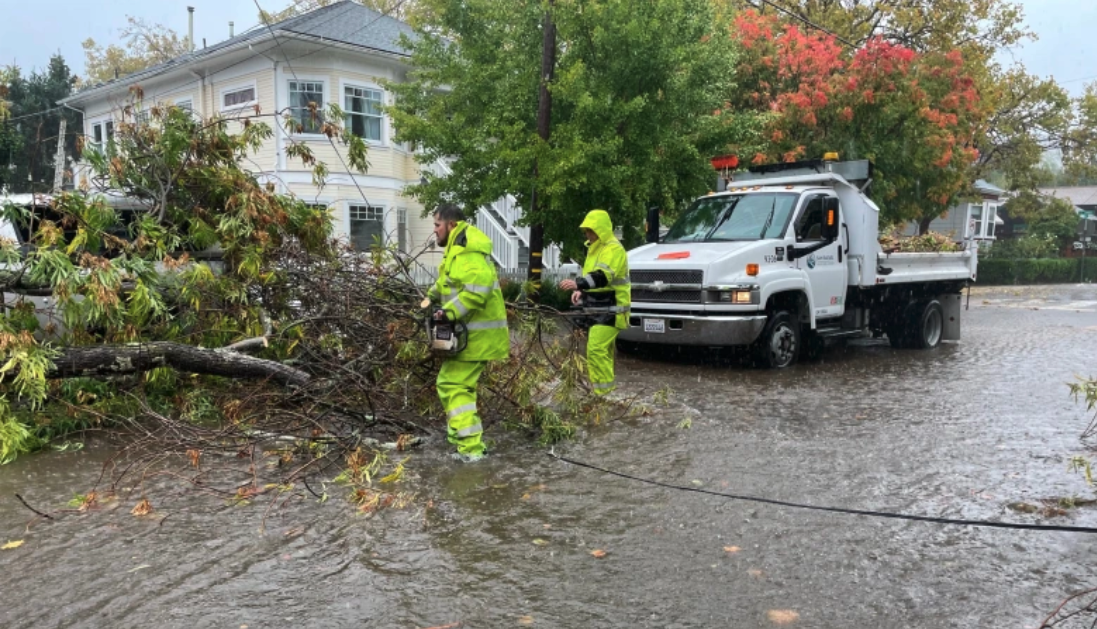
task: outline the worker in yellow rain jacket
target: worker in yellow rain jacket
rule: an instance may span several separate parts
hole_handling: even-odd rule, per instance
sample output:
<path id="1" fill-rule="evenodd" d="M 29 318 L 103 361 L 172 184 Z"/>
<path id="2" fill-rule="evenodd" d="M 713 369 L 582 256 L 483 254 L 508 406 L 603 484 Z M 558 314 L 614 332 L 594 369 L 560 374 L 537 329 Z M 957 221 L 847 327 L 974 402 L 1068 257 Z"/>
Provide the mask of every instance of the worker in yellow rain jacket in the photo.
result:
<path id="1" fill-rule="evenodd" d="M 460 208 L 451 204 L 443 204 L 434 212 L 434 231 L 438 244 L 445 247 L 437 281 L 431 288 L 428 295 L 435 308 L 433 315 L 436 320 L 446 318 L 464 323 L 467 328 L 467 345 L 460 352 L 444 361 L 438 374 L 436 388 L 447 417 L 449 441 L 457 446 L 455 457 L 467 462 L 477 461 L 484 456 L 485 448 L 481 437 L 483 429 L 477 410 L 477 384 L 487 361 L 508 359 L 510 347 L 505 304 L 498 281 L 496 269 L 491 257 L 492 247 L 490 239 L 482 232 L 463 221 Z"/>
<path id="2" fill-rule="evenodd" d="M 587 239 L 588 252 L 583 267 L 583 276 L 575 280 L 562 280 L 559 285 L 563 290 L 573 290 L 572 303 L 606 311 L 593 317 L 594 325 L 590 328 L 587 349 L 588 370 L 594 394 L 606 395 L 615 389 L 614 360 L 614 346 L 619 330 L 627 327 L 631 296 L 627 252 L 613 234 L 613 226 L 608 213 L 603 210 L 594 210 L 588 213 L 581 225 Z"/>

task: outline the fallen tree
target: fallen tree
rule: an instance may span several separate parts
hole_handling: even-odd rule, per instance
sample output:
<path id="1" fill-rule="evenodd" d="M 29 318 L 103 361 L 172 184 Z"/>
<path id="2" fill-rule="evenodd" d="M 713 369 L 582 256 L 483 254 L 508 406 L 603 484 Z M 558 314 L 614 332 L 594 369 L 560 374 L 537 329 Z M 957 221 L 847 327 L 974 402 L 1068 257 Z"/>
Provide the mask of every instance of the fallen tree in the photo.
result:
<path id="1" fill-rule="evenodd" d="M 53 362 L 53 367 L 44 375 L 48 379 L 86 377 L 102 377 L 137 373 L 163 367 L 189 373 L 246 379 L 265 379 L 284 386 L 300 386 L 309 382 L 309 375 L 301 370 L 273 361 L 253 357 L 230 348 L 207 349 L 167 341 L 155 341 L 146 343 L 63 348 Z"/>
<path id="2" fill-rule="evenodd" d="M 333 238 L 330 213 L 276 192 L 239 167 L 242 159 L 270 135 L 270 128 L 256 115 L 233 134 L 226 119 L 198 121 L 180 109 L 152 107 L 149 122 L 138 124 L 127 110 L 106 153 L 87 153 L 95 174 L 90 186 L 120 190 L 146 203 L 142 211 L 125 213 L 108 206 L 102 197 L 77 191 L 53 198 L 46 214 L 24 207 L 3 207 L 3 216 L 26 235 L 25 242 L 0 244 L 0 280 L 6 293 L 19 289 L 0 314 L 0 350 L 7 359 L 0 368 L 0 461 L 93 428 L 119 440 L 121 451 L 111 462 L 110 486 L 160 468 L 172 452 L 199 471 L 190 481 L 209 489 L 211 461 L 221 461 L 233 483 L 219 492 L 238 490 L 239 456 L 250 462 L 245 494 L 262 493 L 257 460 L 273 458 L 275 487 L 336 467 L 355 489 L 356 502 L 376 505 L 368 484 L 386 463 L 397 473 L 401 467 L 385 457 L 441 430 L 443 420 L 433 385 L 439 360 L 428 352 L 421 324 L 423 291 L 410 277 L 417 258 L 381 247 L 362 253 Z M 574 430 L 567 416 L 582 414 L 593 402 L 583 401 L 582 364 L 573 335 L 553 334 L 555 323 L 541 311 L 512 304 L 509 313 L 516 341 L 509 361 L 492 365 L 482 380 L 480 408 L 486 420 L 526 427 L 545 442 L 567 437 Z M 351 161 L 364 167 L 364 144 L 324 122 L 331 144 L 346 140 Z M 291 144 L 287 152 L 315 166 L 318 182 L 325 172 L 306 146 Z M 220 251 L 219 263 L 198 253 Z M 343 120 L 338 110 L 327 113 L 326 120 Z"/>

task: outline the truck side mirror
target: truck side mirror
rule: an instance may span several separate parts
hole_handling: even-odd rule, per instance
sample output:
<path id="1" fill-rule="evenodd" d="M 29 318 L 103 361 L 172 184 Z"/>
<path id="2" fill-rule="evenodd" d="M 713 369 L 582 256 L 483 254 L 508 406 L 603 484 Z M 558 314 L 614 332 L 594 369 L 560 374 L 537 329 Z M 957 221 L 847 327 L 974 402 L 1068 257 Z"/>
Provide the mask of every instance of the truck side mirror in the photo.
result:
<path id="1" fill-rule="evenodd" d="M 839 237 L 840 228 L 839 203 L 838 199 L 834 197 L 829 197 L 824 199 L 823 204 L 823 224 L 821 232 L 821 236 L 828 242 L 836 241 Z"/>
<path id="2" fill-rule="evenodd" d="M 660 207 L 649 207 L 647 213 L 645 227 L 646 243 L 657 243 L 659 240 L 660 224 L 660 219 L 659 215 L 660 211 Z"/>

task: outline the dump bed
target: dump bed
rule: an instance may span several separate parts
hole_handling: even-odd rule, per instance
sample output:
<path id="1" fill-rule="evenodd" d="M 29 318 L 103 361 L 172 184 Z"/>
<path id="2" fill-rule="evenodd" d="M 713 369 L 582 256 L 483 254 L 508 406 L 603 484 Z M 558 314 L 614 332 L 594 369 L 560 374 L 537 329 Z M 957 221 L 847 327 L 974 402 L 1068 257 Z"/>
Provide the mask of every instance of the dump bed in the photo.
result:
<path id="1" fill-rule="evenodd" d="M 962 251 L 948 252 L 878 253 L 875 275 L 875 284 L 893 284 L 956 280 L 962 281 L 975 280 L 977 269 L 977 253 L 972 249 Z"/>

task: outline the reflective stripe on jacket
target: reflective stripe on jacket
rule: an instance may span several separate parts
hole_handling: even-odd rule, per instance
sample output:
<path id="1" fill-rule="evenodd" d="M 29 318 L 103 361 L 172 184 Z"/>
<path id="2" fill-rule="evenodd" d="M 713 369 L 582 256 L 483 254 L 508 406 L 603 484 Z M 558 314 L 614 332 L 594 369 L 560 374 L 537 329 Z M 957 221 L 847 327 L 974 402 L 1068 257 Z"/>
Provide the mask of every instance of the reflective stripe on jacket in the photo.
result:
<path id="1" fill-rule="evenodd" d="M 492 247 L 490 239 L 481 231 L 461 220 L 450 233 L 437 281 L 428 292 L 432 302 L 439 303 L 449 317 L 465 323 L 468 330 L 468 342 L 466 348 L 452 358 L 463 361 L 482 361 L 506 359 L 509 355 L 510 343 L 505 303 L 499 286 L 496 269 L 491 257 Z"/>
<path id="2" fill-rule="evenodd" d="M 583 292 L 595 297 L 613 295 L 616 312 L 615 327 L 624 330 L 628 325 L 628 314 L 631 302 L 631 289 L 626 251 L 613 234 L 613 227 L 608 213 L 603 210 L 594 210 L 588 213 L 581 225 L 582 229 L 591 229 L 598 236 L 598 240 L 588 244 L 588 251 L 583 267 L 583 280 L 590 286 L 595 286 L 596 282 L 593 274 L 598 271 L 604 273 L 608 285 L 595 288 L 584 288 Z"/>

